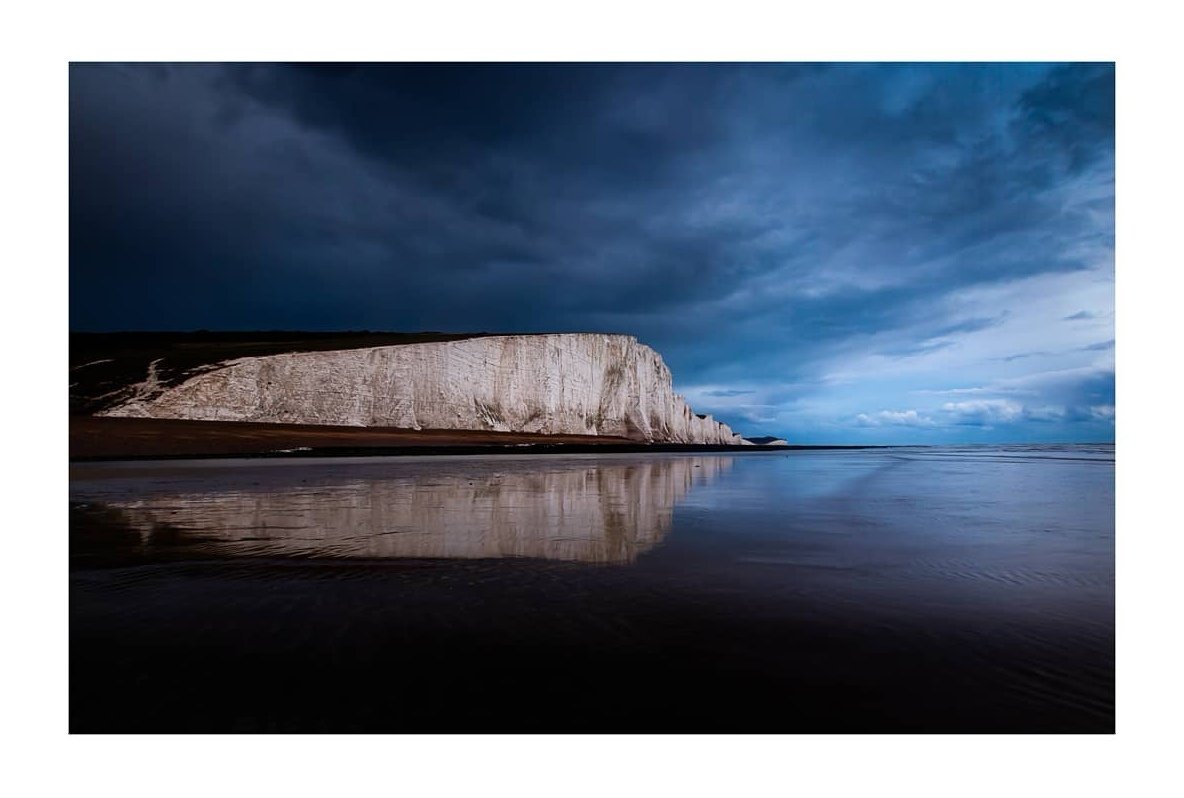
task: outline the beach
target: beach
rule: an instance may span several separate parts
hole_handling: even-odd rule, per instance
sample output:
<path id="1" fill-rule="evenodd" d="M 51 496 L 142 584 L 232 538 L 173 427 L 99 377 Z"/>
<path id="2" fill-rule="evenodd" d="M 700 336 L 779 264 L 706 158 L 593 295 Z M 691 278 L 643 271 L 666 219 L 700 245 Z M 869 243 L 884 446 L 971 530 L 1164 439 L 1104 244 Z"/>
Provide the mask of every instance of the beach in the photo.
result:
<path id="1" fill-rule="evenodd" d="M 70 655 L 72 732 L 1112 732 L 1114 728 L 1114 446 L 888 447 L 829 451 L 465 456 L 86 463 L 71 465 Z"/>

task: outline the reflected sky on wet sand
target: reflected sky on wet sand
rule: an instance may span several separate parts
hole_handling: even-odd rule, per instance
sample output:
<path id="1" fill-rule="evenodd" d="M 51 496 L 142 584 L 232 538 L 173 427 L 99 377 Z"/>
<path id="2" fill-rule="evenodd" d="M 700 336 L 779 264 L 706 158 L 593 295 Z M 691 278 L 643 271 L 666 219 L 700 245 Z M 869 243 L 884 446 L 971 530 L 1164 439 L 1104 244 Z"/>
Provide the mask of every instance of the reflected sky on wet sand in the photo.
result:
<path id="1" fill-rule="evenodd" d="M 237 730 L 992 731 L 1105 731 L 1114 729 L 1114 449 L 1103 445 L 921 448 L 716 455 L 524 456 L 89 464 L 71 470 L 71 618 L 72 728 L 101 730 Z M 446 724 L 428 699 L 389 694 L 383 685 L 397 677 L 465 699 L 467 708 Z M 334 685 L 348 684 L 369 702 L 343 704 Z M 294 706 L 285 691 L 308 691 L 309 679 L 325 686 Z M 623 702 L 647 721 L 625 722 L 610 708 Z M 579 703 L 579 712 L 564 711 L 556 696 Z M 665 674 L 657 682 L 630 673 Z"/>

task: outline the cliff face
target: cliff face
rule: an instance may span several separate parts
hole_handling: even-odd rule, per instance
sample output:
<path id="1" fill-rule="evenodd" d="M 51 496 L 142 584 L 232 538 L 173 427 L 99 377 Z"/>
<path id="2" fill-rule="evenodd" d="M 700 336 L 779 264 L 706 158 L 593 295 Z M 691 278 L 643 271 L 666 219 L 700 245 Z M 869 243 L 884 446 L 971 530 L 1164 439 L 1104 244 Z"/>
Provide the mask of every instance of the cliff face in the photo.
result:
<path id="1" fill-rule="evenodd" d="M 461 340 L 342 350 L 292 353 L 229 360 L 169 388 L 156 381 L 153 368 L 131 397 L 99 415 L 186 419 L 442 429 L 466 429 L 622 436 L 645 441 L 740 445 L 743 439 L 709 416 L 699 418 L 673 390 L 671 373 L 657 352 L 628 336 L 589 334 L 489 336 Z"/>

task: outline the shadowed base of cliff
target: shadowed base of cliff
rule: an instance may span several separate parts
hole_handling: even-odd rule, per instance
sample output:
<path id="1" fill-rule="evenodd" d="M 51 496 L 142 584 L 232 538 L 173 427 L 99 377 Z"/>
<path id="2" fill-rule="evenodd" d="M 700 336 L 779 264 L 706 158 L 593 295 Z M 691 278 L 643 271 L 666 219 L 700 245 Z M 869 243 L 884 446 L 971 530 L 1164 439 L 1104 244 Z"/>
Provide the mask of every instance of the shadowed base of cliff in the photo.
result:
<path id="1" fill-rule="evenodd" d="M 290 424 L 76 416 L 70 418 L 70 460 L 212 457 L 251 457 L 450 454 L 628 452 L 752 451 L 755 447 L 693 444 L 646 444 L 623 437 L 467 430 L 444 430 Z M 760 449 L 786 448 L 765 446 Z"/>

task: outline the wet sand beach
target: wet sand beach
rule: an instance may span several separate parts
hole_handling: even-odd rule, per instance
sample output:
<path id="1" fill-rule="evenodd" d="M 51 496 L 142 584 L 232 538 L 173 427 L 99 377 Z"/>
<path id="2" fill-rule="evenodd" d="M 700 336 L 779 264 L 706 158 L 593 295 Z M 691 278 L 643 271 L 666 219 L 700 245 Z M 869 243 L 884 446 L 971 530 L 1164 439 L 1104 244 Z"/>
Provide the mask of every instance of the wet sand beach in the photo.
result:
<path id="1" fill-rule="evenodd" d="M 71 468 L 71 731 L 246 732 L 1112 732 L 1114 727 L 1113 446 L 890 449 L 778 453 L 535 456 L 78 464 Z"/>
<path id="2" fill-rule="evenodd" d="M 587 447 L 636 445 L 636 441 L 608 436 L 578 435 L 554 435 L 472 430 L 421 430 L 323 425 L 201 421 L 166 419 L 71 416 L 70 421 L 70 455 L 72 460 L 90 460 L 240 456 L 317 452 L 321 454 L 406 452 L 417 451 L 424 453 L 490 449 L 518 446 L 577 446 Z"/>
<path id="3" fill-rule="evenodd" d="M 574 435 L 474 430 L 420 429 L 269 423 L 201 421 L 170 419 L 75 416 L 70 419 L 70 461 L 153 460 L 197 458 L 411 456 L 447 454 L 572 454 L 606 452 L 621 453 L 750 451 L 752 447 L 745 445 L 654 443 L 608 435 Z M 870 448 L 866 447 L 798 447 L 764 446 L 765 449 L 808 448 Z"/>

